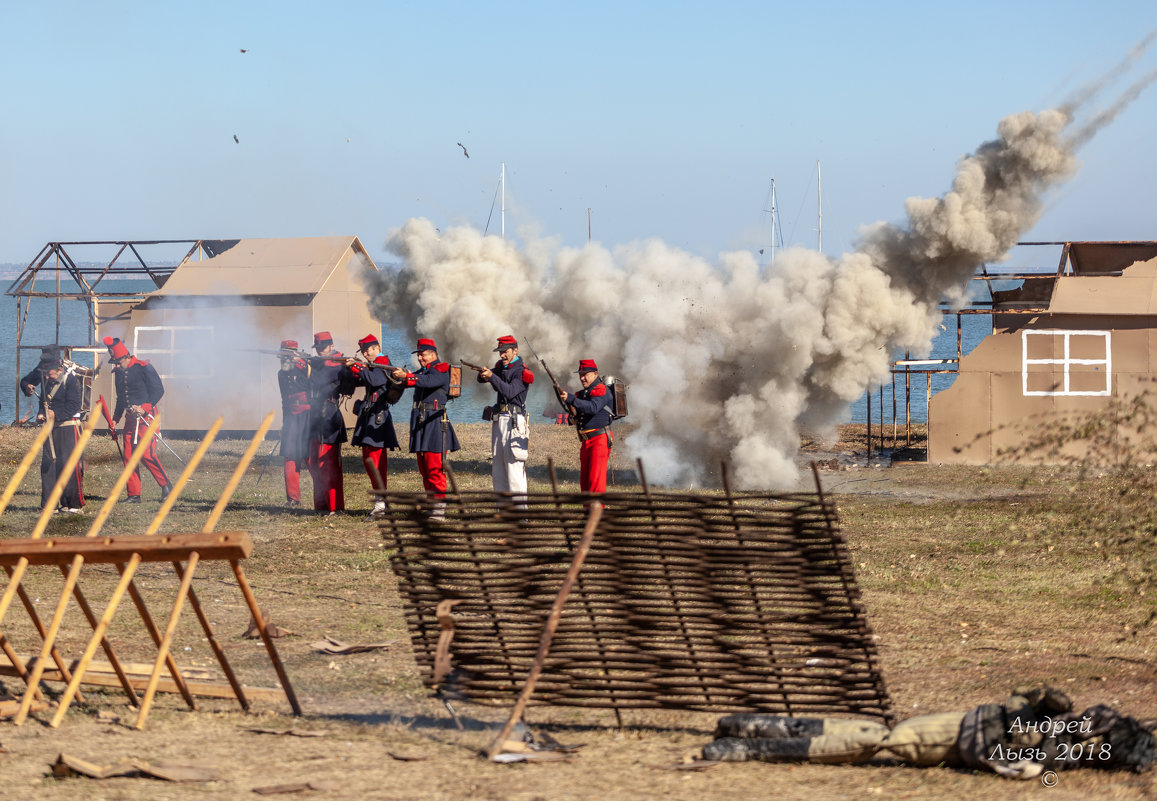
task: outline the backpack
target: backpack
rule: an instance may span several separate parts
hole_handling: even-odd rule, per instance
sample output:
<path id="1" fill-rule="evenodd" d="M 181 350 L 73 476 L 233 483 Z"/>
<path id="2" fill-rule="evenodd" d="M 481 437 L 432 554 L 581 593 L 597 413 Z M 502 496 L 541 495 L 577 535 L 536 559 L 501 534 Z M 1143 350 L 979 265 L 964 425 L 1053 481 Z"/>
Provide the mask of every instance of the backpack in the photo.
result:
<path id="1" fill-rule="evenodd" d="M 620 379 L 610 376 L 606 376 L 603 380 L 611 395 L 610 415 L 612 420 L 620 419 L 627 416 L 628 412 L 627 392 L 628 386 Z"/>
<path id="2" fill-rule="evenodd" d="M 454 399 L 460 397 L 462 385 L 462 368 L 458 365 L 450 365 L 449 369 L 450 381 L 448 389 L 448 399 Z"/>

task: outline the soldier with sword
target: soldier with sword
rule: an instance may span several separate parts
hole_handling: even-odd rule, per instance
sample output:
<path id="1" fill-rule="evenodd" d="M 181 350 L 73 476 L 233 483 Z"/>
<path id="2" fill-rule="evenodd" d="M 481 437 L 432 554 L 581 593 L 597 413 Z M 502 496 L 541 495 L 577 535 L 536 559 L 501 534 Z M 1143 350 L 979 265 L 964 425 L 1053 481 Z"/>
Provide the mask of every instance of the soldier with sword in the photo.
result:
<path id="1" fill-rule="evenodd" d="M 164 393 L 164 387 L 159 375 L 152 365 L 133 356 L 123 342 L 117 342 L 111 346 L 110 351 L 114 365 L 114 380 L 117 396 L 113 419 L 115 425 L 124 417 L 123 442 L 123 457 L 127 463 L 139 441 L 141 432 L 148 426 L 156 410 L 156 406 Z M 147 450 L 141 461 L 156 481 L 161 490 L 161 501 L 166 498 L 173 487 L 156 453 L 156 438 L 147 445 Z M 138 469 L 129 478 L 127 483 L 128 503 L 140 503 L 141 483 Z"/>

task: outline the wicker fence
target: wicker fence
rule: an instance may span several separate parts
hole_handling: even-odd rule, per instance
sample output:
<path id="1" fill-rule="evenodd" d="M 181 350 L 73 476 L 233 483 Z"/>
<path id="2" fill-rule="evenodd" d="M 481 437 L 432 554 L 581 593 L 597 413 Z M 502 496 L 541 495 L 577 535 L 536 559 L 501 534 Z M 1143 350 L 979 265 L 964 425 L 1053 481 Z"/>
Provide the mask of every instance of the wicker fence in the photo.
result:
<path id="1" fill-rule="evenodd" d="M 568 598 L 533 693 L 532 703 L 622 709 L 664 708 L 716 712 L 758 711 L 792 715 L 859 714 L 891 719 L 891 708 L 846 547 L 830 502 L 811 494 L 693 494 L 689 493 L 608 493 L 591 549 Z M 530 494 L 521 508 L 488 492 L 467 492 L 447 497 L 444 521 L 430 516 L 432 505 L 421 493 L 384 493 L 390 511 L 381 526 L 398 580 L 415 654 L 426 685 L 444 697 L 480 703 L 508 702 L 520 692 L 533 663 L 547 616 L 557 596 L 587 518 L 581 494 Z"/>

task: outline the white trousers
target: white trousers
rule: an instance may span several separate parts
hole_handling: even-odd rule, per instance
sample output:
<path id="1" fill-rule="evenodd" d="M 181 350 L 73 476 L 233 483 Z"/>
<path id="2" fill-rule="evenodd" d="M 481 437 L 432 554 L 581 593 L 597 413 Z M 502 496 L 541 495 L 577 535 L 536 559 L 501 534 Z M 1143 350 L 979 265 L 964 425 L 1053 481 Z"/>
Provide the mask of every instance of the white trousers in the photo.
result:
<path id="1" fill-rule="evenodd" d="M 526 462 L 528 457 L 529 426 L 525 415 L 511 412 L 504 412 L 494 416 L 492 423 L 492 475 L 494 492 L 526 493 L 527 488 Z"/>

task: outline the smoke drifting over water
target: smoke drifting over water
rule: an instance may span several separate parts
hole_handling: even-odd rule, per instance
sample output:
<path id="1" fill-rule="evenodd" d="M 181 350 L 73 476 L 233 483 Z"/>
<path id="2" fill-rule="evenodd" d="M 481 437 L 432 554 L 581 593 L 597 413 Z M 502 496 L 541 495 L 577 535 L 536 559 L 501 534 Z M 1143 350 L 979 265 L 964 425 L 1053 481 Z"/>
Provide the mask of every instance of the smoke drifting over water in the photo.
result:
<path id="1" fill-rule="evenodd" d="M 497 335 L 510 333 L 530 342 L 561 380 L 581 358 L 595 358 L 603 373 L 622 377 L 631 387 L 631 421 L 639 427 L 620 445 L 645 462 L 649 479 L 675 485 L 716 483 L 721 462 L 727 461 L 743 488 L 784 488 L 794 485 L 801 429 L 830 431 L 868 386 L 886 380 L 891 359 L 900 352 L 927 353 L 939 322 L 941 298 L 963 300 L 966 282 L 983 263 L 1001 258 L 1040 217 L 1042 193 L 1075 172 L 1075 148 L 1108 120 L 1070 130 L 1081 105 L 1096 95 L 1099 85 L 1062 109 L 1012 115 L 999 122 L 998 136 L 959 161 L 951 190 L 940 198 L 909 198 L 905 226 L 879 223 L 865 230 L 857 249 L 836 259 L 805 249 L 787 249 L 770 268 L 762 268 L 748 252 L 724 254 L 716 265 L 654 240 L 607 249 L 598 244 L 554 250 L 542 242 L 520 250 L 508 242 L 464 227 L 440 232 L 426 219 L 411 219 L 391 236 L 386 246 L 402 260 L 399 268 L 370 277 L 371 311 L 383 321 L 404 320 L 410 334 L 436 337 L 444 358 L 486 359 Z M 1117 101 L 1116 111 L 1153 79 L 1148 76 Z"/>

